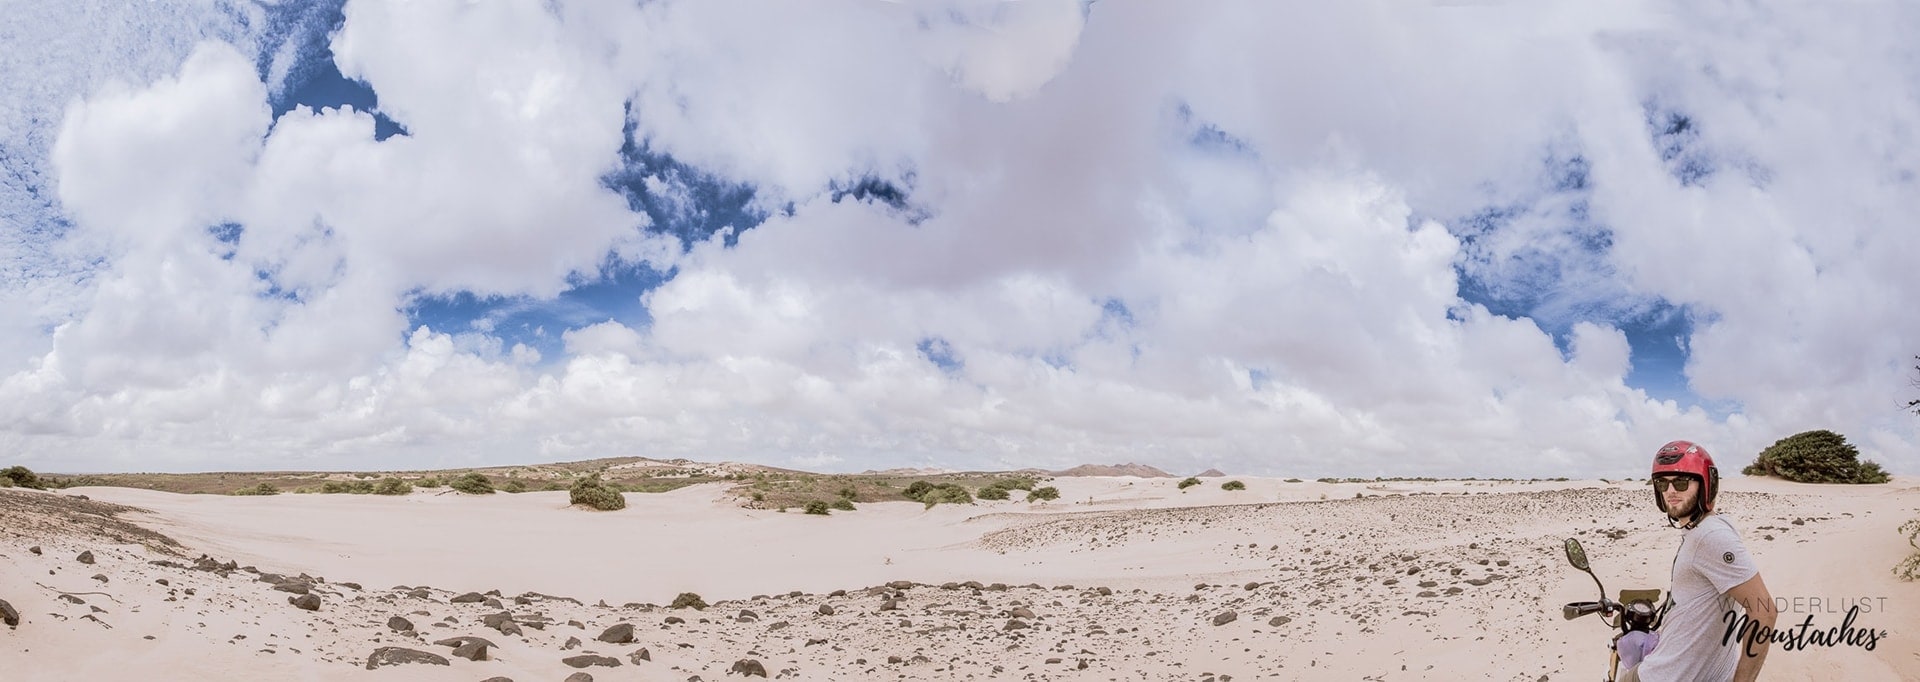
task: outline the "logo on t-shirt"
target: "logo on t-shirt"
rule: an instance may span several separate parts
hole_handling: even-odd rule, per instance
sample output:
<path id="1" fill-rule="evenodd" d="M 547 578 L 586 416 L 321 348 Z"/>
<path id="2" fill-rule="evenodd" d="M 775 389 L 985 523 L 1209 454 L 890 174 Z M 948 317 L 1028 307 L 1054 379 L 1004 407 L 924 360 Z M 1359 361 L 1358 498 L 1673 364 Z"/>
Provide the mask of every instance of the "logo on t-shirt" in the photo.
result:
<path id="1" fill-rule="evenodd" d="M 1725 563 L 1732 564 L 1735 560 L 1735 555 L 1731 552 L 1724 553 L 1722 558 Z"/>

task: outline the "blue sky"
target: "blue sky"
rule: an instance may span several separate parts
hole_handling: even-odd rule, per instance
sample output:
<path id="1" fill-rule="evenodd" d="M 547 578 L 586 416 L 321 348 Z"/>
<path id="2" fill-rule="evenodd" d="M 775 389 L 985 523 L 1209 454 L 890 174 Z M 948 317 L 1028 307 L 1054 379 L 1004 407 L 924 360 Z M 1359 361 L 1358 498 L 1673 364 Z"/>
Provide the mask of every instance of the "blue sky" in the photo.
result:
<path id="1" fill-rule="evenodd" d="M 1245 2 L 1186 9 L 1059 3 L 819 4 L 742 17 L 702 4 L 227 2 L 40 8 L 23 14 L 22 48 L 5 59 L 0 306 L 14 322 L 0 333 L 0 441 L 44 469 L 347 468 L 385 460 L 447 465 L 628 455 L 744 460 L 821 469 L 1062 466 L 1097 460 L 1289 475 L 1622 475 L 1672 437 L 1712 442 L 1738 459 L 1799 429 L 1835 428 L 1897 472 L 1915 467 L 1916 420 L 1901 412 L 1915 322 L 1898 313 L 1920 286 L 1907 263 L 1920 252 L 1899 216 L 1913 208 L 1915 97 L 1872 85 L 1914 76 L 1897 28 L 1920 23 L 1901 7 L 1816 26 L 1743 6 L 1584 8 L 1285 8 Z M 1865 66 L 1843 78 L 1819 70 L 1833 53 Z"/>

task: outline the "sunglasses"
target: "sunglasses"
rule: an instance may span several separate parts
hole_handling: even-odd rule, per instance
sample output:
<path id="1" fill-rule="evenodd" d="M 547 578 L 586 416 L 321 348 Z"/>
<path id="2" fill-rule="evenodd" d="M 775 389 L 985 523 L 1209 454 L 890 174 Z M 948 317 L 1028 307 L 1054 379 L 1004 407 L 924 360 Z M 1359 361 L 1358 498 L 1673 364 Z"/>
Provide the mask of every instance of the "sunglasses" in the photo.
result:
<path id="1" fill-rule="evenodd" d="M 1682 477 L 1672 477 L 1670 478 L 1653 478 L 1651 482 L 1657 492 L 1664 492 L 1669 488 L 1681 492 L 1686 492 L 1694 481 L 1690 478 Z"/>

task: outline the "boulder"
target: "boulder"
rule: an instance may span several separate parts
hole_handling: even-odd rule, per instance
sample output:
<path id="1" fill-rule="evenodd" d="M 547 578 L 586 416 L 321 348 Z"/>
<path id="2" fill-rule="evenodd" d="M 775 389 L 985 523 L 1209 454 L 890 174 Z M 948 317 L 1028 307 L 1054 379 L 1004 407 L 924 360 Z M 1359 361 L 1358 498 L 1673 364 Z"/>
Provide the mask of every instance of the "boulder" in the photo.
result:
<path id="1" fill-rule="evenodd" d="M 634 625 L 627 623 L 621 623 L 607 629 L 596 638 L 600 641 L 615 644 L 624 644 L 634 642 Z"/>
<path id="2" fill-rule="evenodd" d="M 617 667 L 621 665 L 620 661 L 612 657 L 588 654 L 583 654 L 562 659 L 562 663 L 572 668 L 583 668 L 596 666 L 611 667 Z"/>
<path id="3" fill-rule="evenodd" d="M 629 661 L 634 665 L 638 665 L 643 661 L 651 661 L 650 651 L 647 648 L 643 647 L 633 652 L 629 656 Z"/>
<path id="4" fill-rule="evenodd" d="M 394 616 L 389 618 L 387 625 L 391 630 L 403 632 L 410 631 L 415 629 L 413 624 L 406 618 L 399 616 Z"/>
<path id="5" fill-rule="evenodd" d="M 594 678 L 590 674 L 583 672 L 576 672 L 565 678 L 564 682 L 593 682 Z"/>
<path id="6" fill-rule="evenodd" d="M 729 669 L 729 674 L 737 673 L 747 677 L 757 676 L 763 678 L 767 678 L 767 672 L 763 664 L 756 659 L 742 659 L 735 662 Z"/>
<path id="7" fill-rule="evenodd" d="M 9 603 L 4 600 L 0 600 L 0 621 L 11 628 L 17 627 L 20 621 L 20 616 L 18 611 Z"/>
<path id="8" fill-rule="evenodd" d="M 1238 619 L 1236 611 L 1226 611 L 1215 616 L 1211 621 L 1214 626 L 1220 626 L 1233 622 Z"/>
<path id="9" fill-rule="evenodd" d="M 95 558 L 92 552 L 90 550 L 81 552 L 76 558 L 77 561 L 81 563 L 90 565 L 95 563 Z"/>
<path id="10" fill-rule="evenodd" d="M 311 611 L 318 611 L 321 605 L 321 599 L 316 595 L 310 594 L 307 594 L 295 597 L 289 597 L 289 603 L 301 609 Z"/>
<path id="11" fill-rule="evenodd" d="M 821 615 L 828 616 L 834 615 L 835 610 L 831 605 L 823 604 L 817 608 L 817 613 Z"/>
<path id="12" fill-rule="evenodd" d="M 444 657 L 431 653 L 400 647 L 381 647 L 368 657 L 365 669 L 372 670 L 384 666 L 408 664 L 417 664 L 450 665 L 450 661 Z"/>
<path id="13" fill-rule="evenodd" d="M 434 645 L 445 646 L 457 648 L 470 643 L 479 643 L 491 648 L 495 646 L 491 641 L 484 638 L 468 636 L 463 636 L 434 641 Z"/>
<path id="14" fill-rule="evenodd" d="M 452 653 L 453 656 L 476 662 L 489 660 L 489 644 L 474 641 L 465 643 L 455 648 Z"/>
<path id="15" fill-rule="evenodd" d="M 476 592 L 470 592 L 454 597 L 448 601 L 452 603 L 479 603 L 484 602 L 487 598 L 486 596 Z"/>

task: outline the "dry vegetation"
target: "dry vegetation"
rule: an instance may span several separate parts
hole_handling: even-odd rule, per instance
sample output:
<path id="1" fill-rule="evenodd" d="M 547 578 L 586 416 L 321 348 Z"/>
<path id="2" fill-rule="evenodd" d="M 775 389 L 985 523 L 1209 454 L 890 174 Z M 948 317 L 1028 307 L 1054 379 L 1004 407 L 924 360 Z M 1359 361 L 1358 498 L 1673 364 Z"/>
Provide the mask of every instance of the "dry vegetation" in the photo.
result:
<path id="1" fill-rule="evenodd" d="M 178 556 L 183 547 L 170 537 L 118 518 L 121 514 L 146 511 L 134 507 L 94 501 L 82 496 L 13 488 L 0 489 L 0 530 L 24 537 L 45 537 L 71 535 L 103 539 L 113 543 L 142 545 L 153 551 Z"/>

